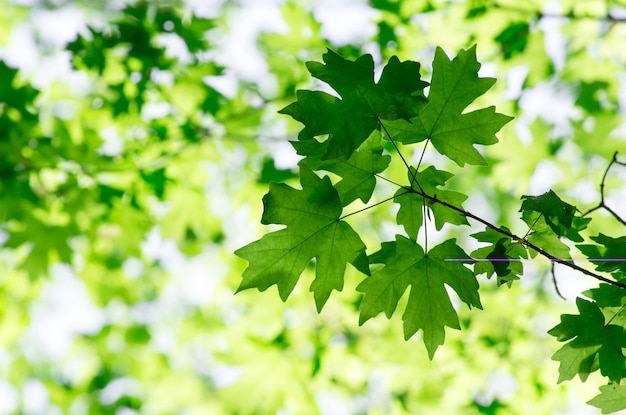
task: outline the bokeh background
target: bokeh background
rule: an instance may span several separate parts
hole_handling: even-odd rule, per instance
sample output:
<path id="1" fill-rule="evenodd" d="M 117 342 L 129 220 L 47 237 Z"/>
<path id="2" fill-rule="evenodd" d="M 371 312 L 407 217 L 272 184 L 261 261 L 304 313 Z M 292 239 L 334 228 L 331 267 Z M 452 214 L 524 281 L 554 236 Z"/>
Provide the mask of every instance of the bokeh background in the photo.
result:
<path id="1" fill-rule="evenodd" d="M 452 56 L 476 43 L 482 76 L 496 77 L 499 83 L 477 102 L 517 118 L 499 133 L 501 143 L 484 150 L 490 166 L 466 168 L 449 185 L 471 196 L 465 208 L 519 233 L 526 232 L 517 212 L 522 194 L 538 195 L 551 188 L 583 212 L 600 202 L 599 181 L 616 151 L 626 157 L 626 1 L 385 0 L 250 1 L 1 0 L 0 5 L 0 379 L 0 414 L 87 414 L 326 414 L 594 414 L 600 412 L 584 403 L 597 394 L 600 377 L 557 385 L 558 363 L 549 359 L 560 345 L 545 332 L 558 323 L 560 313 L 575 312 L 573 298 L 596 282 L 556 265 L 554 283 L 548 262 L 527 262 L 524 278 L 510 288 L 485 279 L 480 280 L 484 311 L 460 309 L 463 331 L 448 331 L 446 343 L 430 363 L 418 336 L 405 343 L 399 315 L 389 320 L 381 316 L 358 328 L 358 296 L 353 289 L 362 277 L 349 268 L 344 292 L 334 294 L 322 312 L 317 315 L 309 289 L 309 269 L 290 298 L 282 304 L 275 290 L 235 292 L 246 264 L 232 252 L 263 235 L 261 199 L 270 181 L 286 181 L 297 187 L 297 156 L 289 144 L 302 126 L 276 111 L 293 101 L 297 88 L 329 89 L 309 76 L 304 62 L 320 59 L 327 47 L 350 59 L 370 52 L 380 68 L 392 55 L 422 63 L 422 77 L 428 79 L 436 45 Z M 353 218 L 371 252 L 397 232 L 392 205 Z M 605 181 L 605 202 L 626 217 L 626 168 L 613 168 Z M 600 210 L 594 213 L 591 234 L 624 235 L 611 217 Z M 429 231 L 431 238 L 456 237 L 470 245 L 474 229 Z M 428 151 L 424 161 L 455 172 L 458 168 Z"/>

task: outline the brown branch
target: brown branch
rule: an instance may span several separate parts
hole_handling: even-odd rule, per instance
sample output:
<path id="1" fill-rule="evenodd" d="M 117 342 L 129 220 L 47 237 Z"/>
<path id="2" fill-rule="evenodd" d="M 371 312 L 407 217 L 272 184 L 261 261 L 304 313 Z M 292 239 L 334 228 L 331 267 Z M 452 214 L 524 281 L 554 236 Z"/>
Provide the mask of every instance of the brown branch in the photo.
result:
<path id="1" fill-rule="evenodd" d="M 617 158 L 618 153 L 616 150 L 611 161 L 607 167 L 603 175 L 600 185 L 600 189 L 601 197 L 600 201 L 598 205 L 590 209 L 581 216 L 585 216 L 595 211 L 600 209 L 604 209 L 610 213 L 615 219 L 625 226 L 626 226 L 626 220 L 620 217 L 618 213 L 617 213 L 606 204 L 605 199 L 605 182 L 609 171 L 614 164 L 626 166 L 626 163 L 618 161 Z"/>
<path id="2" fill-rule="evenodd" d="M 539 247 L 523 238 L 520 237 L 483 219 L 472 213 L 439 199 L 435 196 L 431 196 L 420 191 L 407 187 L 403 187 L 407 192 L 411 192 L 421 196 L 429 200 L 429 203 L 436 203 L 455 211 L 461 215 L 475 220 L 483 224 L 489 228 L 503 235 L 507 236 L 523 245 L 536 251 L 543 256 L 553 262 L 561 264 L 608 284 L 624 289 L 626 289 L 626 285 L 612 280 L 581 267 L 567 260 L 556 257 Z"/>

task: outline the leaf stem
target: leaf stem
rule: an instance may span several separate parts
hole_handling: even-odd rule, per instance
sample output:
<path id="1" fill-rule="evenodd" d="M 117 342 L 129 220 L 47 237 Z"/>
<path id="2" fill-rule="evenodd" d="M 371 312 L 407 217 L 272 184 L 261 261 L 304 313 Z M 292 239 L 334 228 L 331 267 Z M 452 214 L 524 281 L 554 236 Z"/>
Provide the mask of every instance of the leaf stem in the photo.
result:
<path id="1" fill-rule="evenodd" d="M 525 234 L 522 239 L 526 239 L 536 224 L 543 215 L 543 212 L 540 212 L 539 216 L 536 219 Z"/>
<path id="2" fill-rule="evenodd" d="M 409 191 L 402 193 L 387 198 L 374 204 L 355 211 L 342 216 L 336 220 L 338 221 L 342 220 L 348 217 L 376 207 L 405 194 L 410 193 Z"/>
<path id="3" fill-rule="evenodd" d="M 620 307 L 620 308 L 609 320 L 609 321 L 605 323 L 604 327 L 608 326 L 626 307 L 626 303 Z"/>
<path id="4" fill-rule="evenodd" d="M 421 192 L 425 192 L 421 186 L 417 180 L 417 169 L 414 171 L 411 169 L 409 164 L 401 152 L 397 144 L 391 135 L 388 130 L 382 122 L 382 121 L 377 115 L 376 117 L 377 121 L 389 139 L 396 150 L 412 178 L 411 183 L 411 188 L 414 182 L 418 187 Z"/>

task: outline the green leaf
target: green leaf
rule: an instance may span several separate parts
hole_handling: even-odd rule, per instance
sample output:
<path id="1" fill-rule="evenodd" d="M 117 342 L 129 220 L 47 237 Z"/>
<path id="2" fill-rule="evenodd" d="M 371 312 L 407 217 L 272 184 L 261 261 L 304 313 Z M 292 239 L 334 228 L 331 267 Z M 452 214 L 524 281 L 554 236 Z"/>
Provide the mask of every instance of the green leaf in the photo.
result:
<path id="1" fill-rule="evenodd" d="M 601 373 L 613 381 L 618 381 L 622 378 L 625 366 L 625 359 L 621 348 L 626 346 L 626 338 L 623 327 L 612 324 L 605 325 L 605 318 L 596 303 L 579 298 L 576 301 L 580 315 L 562 315 L 560 324 L 551 329 L 548 333 L 562 342 L 571 340 L 554 354 L 553 359 L 560 362 L 558 383 L 571 379 L 578 374 L 581 380 L 585 381 L 590 373 L 600 368 Z"/>
<path id="2" fill-rule="evenodd" d="M 336 159 L 322 160 L 323 155 L 327 152 L 328 141 L 321 143 L 316 140 L 297 141 L 292 143 L 298 154 L 306 157 L 300 161 L 299 165 L 303 165 L 313 170 L 325 170 L 339 175 L 343 179 L 335 185 L 343 205 L 346 206 L 358 198 L 365 203 L 369 201 L 376 185 L 376 174 L 385 170 L 389 164 L 391 159 L 390 155 L 382 155 L 382 148 L 379 132 L 374 132 L 349 159 Z"/>
<path id="3" fill-rule="evenodd" d="M 436 203 L 428 204 L 428 200 L 416 192 L 427 194 L 456 207 L 462 209 L 462 202 L 467 199 L 467 195 L 454 191 L 442 189 L 438 186 L 443 186 L 453 175 L 448 172 L 436 169 L 432 165 L 416 174 L 415 169 L 411 167 L 408 178 L 415 193 L 401 187 L 394 196 L 394 202 L 400 205 L 397 215 L 397 223 L 403 226 L 409 237 L 416 240 L 418 231 L 423 222 L 423 211 L 425 203 L 433 213 L 436 229 L 440 230 L 446 222 L 456 225 L 468 224 L 466 217 L 447 207 Z"/>
<path id="4" fill-rule="evenodd" d="M 580 244 L 575 246 L 589 258 L 596 266 L 596 271 L 626 273 L 626 236 L 614 238 L 600 233 L 598 236 L 590 238 L 601 245 Z"/>
<path id="5" fill-rule="evenodd" d="M 495 134 L 513 118 L 496 112 L 494 106 L 466 113 L 462 113 L 474 100 L 484 94 L 495 82 L 494 78 L 478 78 L 480 66 L 476 58 L 476 46 L 467 50 L 462 50 L 451 62 L 441 48 L 437 48 L 433 64 L 433 73 L 427 105 L 410 121 L 400 120 L 384 121 L 383 125 L 394 140 L 407 144 L 421 142 L 429 138 L 436 150 L 453 160 L 461 167 L 465 164 L 486 165 L 486 161 L 476 149 L 473 144 L 491 145 L 498 142 Z"/>
<path id="6" fill-rule="evenodd" d="M 265 224 L 285 224 L 287 228 L 265 235 L 259 240 L 237 250 L 235 254 L 248 261 L 249 265 L 245 271 L 238 292 L 250 288 L 257 288 L 262 292 L 275 283 L 284 302 L 295 286 L 301 274 L 312 258 L 316 258 L 316 276 L 310 287 L 314 294 L 318 312 L 322 308 L 333 290 L 342 290 L 346 263 L 350 263 L 362 272 L 369 275 L 369 265 L 365 250 L 365 246 L 356 232 L 345 222 L 341 220 L 342 206 L 338 193 L 327 176 L 322 179 L 305 166 L 301 170 L 301 191 L 284 184 L 270 183 L 270 192 L 263 197 L 264 211 L 261 222 Z"/>
<path id="7" fill-rule="evenodd" d="M 591 399 L 587 403 L 600 409 L 603 414 L 609 414 L 626 408 L 626 385 L 621 385 L 613 383 L 608 385 L 600 386 L 600 394 Z"/>
<path id="8" fill-rule="evenodd" d="M 545 219 L 538 213 L 534 212 L 530 217 L 530 221 L 535 223 L 530 233 L 526 239 L 529 242 L 553 256 L 560 259 L 571 259 L 570 248 L 565 244 L 558 237 L 545 222 Z M 537 255 L 536 251 L 530 248 L 529 252 L 532 258 Z"/>
<path id="9" fill-rule="evenodd" d="M 474 274 L 479 275 L 486 272 L 487 278 L 491 278 L 492 274 L 497 274 L 497 284 L 500 285 L 514 281 L 519 279 L 523 273 L 523 266 L 519 259 L 522 258 L 527 258 L 527 251 L 522 245 L 512 240 L 511 237 L 504 235 L 490 228 L 486 228 L 485 231 L 470 235 L 478 241 L 491 244 L 490 245 L 474 250 L 470 256 L 476 259 L 487 259 L 487 261 L 479 261 L 474 264 Z M 505 231 L 510 232 L 507 227 L 502 227 Z"/>
<path id="10" fill-rule="evenodd" d="M 341 96 L 341 100 L 325 92 L 302 90 L 297 91 L 297 101 L 279 111 L 305 124 L 298 136 L 299 140 L 308 140 L 314 137 L 329 134 L 328 145 L 322 159 L 340 158 L 348 159 L 379 125 L 381 119 L 409 118 L 415 116 L 426 100 L 423 95 L 423 90 L 428 84 L 420 79 L 418 63 L 410 61 L 402 62 L 396 57 L 391 58 L 385 68 L 378 83 L 374 83 L 374 63 L 371 55 L 364 55 L 353 61 L 345 59 L 329 49 L 323 57 L 325 65 L 317 62 L 308 62 L 307 67 L 312 75 L 330 85 Z"/>
<path id="11" fill-rule="evenodd" d="M 527 44 L 529 32 L 529 22 L 517 22 L 519 23 L 514 23 L 502 31 L 499 35 L 495 37 L 495 41 L 499 43 L 505 59 L 510 59 L 514 54 L 523 52 Z"/>
<path id="12" fill-rule="evenodd" d="M 446 260 L 453 259 L 470 259 L 456 244 L 454 239 L 450 239 L 435 247 L 426 255 L 421 247 L 413 241 L 401 235 L 396 235 L 396 241 L 384 243 L 381 248 L 383 255 L 376 255 L 376 261 L 381 261 L 385 266 L 360 283 L 356 290 L 365 294 L 360 306 L 360 324 L 382 312 L 390 319 L 407 287 L 411 286 L 408 302 L 403 315 L 405 339 L 408 339 L 419 330 L 423 330 L 423 339 L 431 360 L 438 347 L 445 342 L 445 326 L 460 329 L 457 315 L 446 289 L 446 285 L 453 289 L 462 301 L 470 307 L 482 308 L 478 293 L 478 283 L 471 271 L 460 262 Z"/>
<path id="13" fill-rule="evenodd" d="M 592 219 L 579 217 L 575 216 L 577 210 L 575 206 L 569 204 L 563 201 L 551 190 L 539 196 L 529 196 L 525 195 L 520 198 L 523 200 L 520 210 L 522 213 L 522 219 L 532 228 L 538 215 L 532 215 L 532 212 L 537 212 L 541 214 L 546 223 L 557 236 L 564 236 L 575 242 L 580 242 L 584 240 L 578 231 L 585 229 L 587 224 Z"/>

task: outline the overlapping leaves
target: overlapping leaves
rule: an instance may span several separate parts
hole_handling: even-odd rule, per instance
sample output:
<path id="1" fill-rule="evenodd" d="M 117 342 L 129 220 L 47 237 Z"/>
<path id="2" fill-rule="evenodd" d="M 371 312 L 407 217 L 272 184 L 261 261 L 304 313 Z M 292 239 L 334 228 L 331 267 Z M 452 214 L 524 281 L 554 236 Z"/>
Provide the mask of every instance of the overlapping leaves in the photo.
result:
<path id="1" fill-rule="evenodd" d="M 476 276 L 485 273 L 489 279 L 493 274 L 497 274 L 497 280 L 498 286 L 519 279 L 523 272 L 523 267 L 519 259 L 527 258 L 527 251 L 522 245 L 513 240 L 510 236 L 504 235 L 488 227 L 485 231 L 470 235 L 480 242 L 488 243 L 489 245 L 474 250 L 471 254 L 472 258 L 479 260 L 474 265 L 474 272 Z M 506 227 L 501 228 L 510 233 Z"/>
<path id="2" fill-rule="evenodd" d="M 498 142 L 495 134 L 513 118 L 496 112 L 494 106 L 466 113 L 462 113 L 475 99 L 482 95 L 494 85 L 496 79 L 477 77 L 480 66 L 476 58 L 476 49 L 473 47 L 468 50 L 463 50 L 451 61 L 441 48 L 437 48 L 433 64 L 433 75 L 428 98 L 429 102 L 417 116 L 408 121 L 402 119 L 382 122 L 386 129 L 394 140 L 407 144 L 420 142 L 428 139 L 439 152 L 462 166 L 466 163 L 483 165 L 487 162 L 476 149 L 473 144 L 491 145 Z"/>
<path id="3" fill-rule="evenodd" d="M 297 91 L 297 100 L 280 111 L 305 124 L 298 136 L 299 140 L 310 140 L 317 136 L 329 135 L 327 146 L 323 155 L 323 159 L 339 158 L 348 159 L 379 125 L 380 119 L 408 118 L 415 115 L 426 102 L 422 91 L 428 84 L 420 79 L 419 63 L 410 61 L 401 62 L 394 56 L 385 67 L 378 83 L 374 83 L 374 62 L 371 55 L 364 55 L 354 61 L 349 61 L 330 50 L 323 57 L 325 64 L 308 62 L 307 67 L 313 76 L 325 82 L 337 92 L 341 98 L 336 97 L 325 92 L 304 90 Z"/>
<path id="4" fill-rule="evenodd" d="M 527 240 L 555 257 L 566 259 L 571 258 L 569 247 L 561 241 L 559 237 L 565 237 L 575 242 L 579 242 L 583 240 L 579 232 L 584 229 L 590 220 L 576 215 L 576 207 L 561 200 L 551 189 L 550 191 L 538 196 L 522 196 L 523 201 L 521 206 L 522 218 L 528 225 L 530 229 Z M 531 250 L 532 255 L 537 253 Z"/>
<path id="5" fill-rule="evenodd" d="M 468 225 L 462 205 L 468 196 L 445 187 L 452 174 L 429 165 L 422 169 L 407 166 L 408 186 L 401 186 L 392 198 L 399 205 L 397 220 L 410 238 L 398 235 L 394 242 L 384 242 L 380 251 L 367 258 L 364 245 L 358 235 L 342 218 L 342 209 L 359 199 L 366 204 L 373 196 L 378 179 L 390 164 L 392 154 L 386 154 L 380 136 L 393 140 L 392 148 L 399 152 L 398 143 L 411 144 L 429 139 L 438 151 L 460 164 L 482 164 L 484 160 L 473 146 L 498 142 L 494 134 L 512 118 L 496 113 L 493 107 L 463 114 L 466 108 L 493 85 L 494 79 L 478 77 L 479 64 L 473 47 L 451 60 L 438 48 L 433 65 L 432 83 L 428 101 L 424 96 L 423 90 L 428 84 L 420 79 L 419 63 L 391 58 L 383 70 L 379 80 L 375 83 L 373 58 L 368 54 L 350 62 L 329 50 L 323 57 L 324 63 L 310 62 L 306 66 L 313 76 L 329 85 L 339 96 L 320 91 L 297 91 L 297 100 L 280 111 L 305 124 L 293 146 L 303 159 L 299 162 L 302 190 L 297 190 L 285 184 L 271 184 L 269 193 L 265 196 L 262 223 L 287 225 L 285 229 L 270 233 L 235 253 L 249 262 L 239 289 L 256 288 L 263 290 L 276 284 L 282 299 L 286 299 L 309 262 L 315 258 L 316 276 L 311 286 L 319 311 L 333 290 L 341 290 L 347 262 L 369 276 L 369 263 L 385 264 L 383 268 L 364 280 L 356 289 L 365 294 L 360 310 L 360 324 L 382 312 L 391 316 L 404 292 L 410 287 L 409 300 L 403 315 L 405 335 L 407 339 L 421 329 L 430 358 L 444 341 L 445 327 L 460 328 L 458 317 L 447 290 L 451 288 L 470 307 L 481 307 L 478 291 L 478 283 L 471 270 L 463 264 L 472 262 L 452 238 L 427 252 L 417 243 L 418 232 L 424 221 L 424 212 L 433 218 L 438 231 L 446 224 Z M 328 171 L 339 177 L 333 183 L 329 177 L 318 178 Z"/>
<path id="6" fill-rule="evenodd" d="M 433 197 L 455 207 L 462 208 L 462 202 L 468 199 L 466 195 L 458 192 L 441 188 L 453 175 L 445 171 L 439 170 L 432 166 L 430 166 L 420 172 L 416 172 L 414 168 L 410 168 L 408 177 L 413 191 L 401 188 L 397 191 L 393 200 L 400 205 L 397 215 L 397 223 L 403 226 L 408 235 L 413 239 L 417 239 L 417 234 L 423 222 L 423 213 L 426 206 L 432 210 L 436 227 L 439 231 L 446 222 L 457 225 L 468 224 L 467 219 L 457 212 L 441 204 L 433 204 L 423 194 Z"/>

